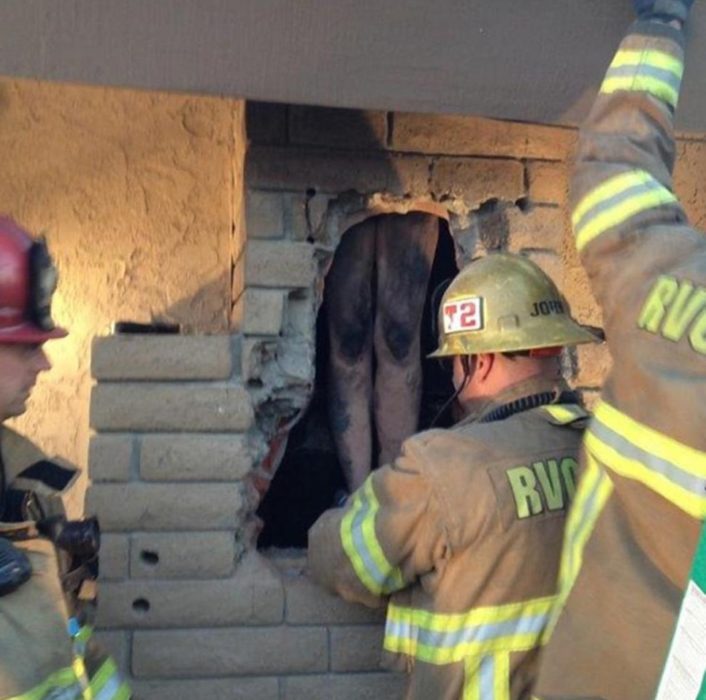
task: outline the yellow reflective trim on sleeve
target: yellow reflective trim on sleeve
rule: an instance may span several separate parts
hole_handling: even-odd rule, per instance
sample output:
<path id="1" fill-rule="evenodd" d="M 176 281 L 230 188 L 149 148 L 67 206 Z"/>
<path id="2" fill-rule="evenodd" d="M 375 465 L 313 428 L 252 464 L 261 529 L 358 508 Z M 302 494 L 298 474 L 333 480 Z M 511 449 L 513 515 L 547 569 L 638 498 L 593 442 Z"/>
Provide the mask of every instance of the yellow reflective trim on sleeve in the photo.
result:
<path id="1" fill-rule="evenodd" d="M 583 561 L 583 552 L 598 519 L 614 487 L 608 476 L 597 461 L 590 454 L 586 454 L 586 469 L 581 477 L 576 494 L 567 519 L 560 565 L 557 601 L 543 639 L 544 644 L 548 641 L 551 635 L 580 571 Z"/>
<path id="2" fill-rule="evenodd" d="M 551 404 L 543 407 L 543 410 L 549 414 L 559 425 L 564 425 L 589 416 L 588 412 L 580 406 L 575 404 Z"/>
<path id="3" fill-rule="evenodd" d="M 97 672 L 90 678 L 89 687 L 86 694 L 84 696 L 84 700 L 121 700 L 130 698 L 131 692 L 129 685 L 123 680 L 115 662 L 112 658 L 108 657 L 103 663 Z"/>
<path id="4" fill-rule="evenodd" d="M 653 208 L 666 204 L 674 203 L 678 201 L 675 195 L 663 186 L 659 188 L 634 197 L 629 198 L 597 215 L 588 222 L 581 229 L 576 231 L 576 247 L 580 253 L 590 242 L 606 231 L 624 223 L 636 215 Z"/>
<path id="5" fill-rule="evenodd" d="M 575 229 L 581 219 L 593 208 L 602 202 L 630 188 L 648 183 L 648 182 L 654 178 L 645 171 L 641 170 L 630 170 L 630 171 L 615 175 L 599 185 L 584 196 L 574 209 L 572 213 L 572 224 Z"/>
<path id="6" fill-rule="evenodd" d="M 620 90 L 646 92 L 675 108 L 677 107 L 679 98 L 679 91 L 670 85 L 654 77 L 643 75 L 630 76 L 606 78 L 601 88 L 601 93 L 606 94 L 611 94 Z"/>
<path id="7" fill-rule="evenodd" d="M 679 464 L 681 468 L 698 477 L 706 478 L 706 453 L 686 445 L 664 434 L 641 423 L 620 411 L 605 401 L 600 401 L 595 412 L 596 418 L 606 423 L 635 445 L 657 456 Z"/>
<path id="8" fill-rule="evenodd" d="M 601 94 L 611 94 L 619 90 L 645 92 L 668 104 L 675 109 L 679 98 L 679 91 L 684 70 L 684 64 L 682 60 L 671 54 L 652 49 L 643 51 L 635 50 L 622 50 L 617 53 L 608 70 L 600 90 Z"/>
<path id="9" fill-rule="evenodd" d="M 53 690 L 66 690 L 75 686 L 76 690 L 76 698 L 80 696 L 83 686 L 80 680 L 77 676 L 73 668 L 67 667 L 53 673 L 41 683 L 25 693 L 8 698 L 5 700 L 43 700 Z"/>
<path id="10" fill-rule="evenodd" d="M 399 589 L 405 585 L 402 573 L 398 568 L 392 566 L 385 555 L 375 532 L 375 518 L 380 506 L 372 484 L 372 477 L 368 477 L 362 487 L 355 492 L 351 506 L 341 522 L 340 533 L 343 548 L 356 574 L 363 585 L 374 595 L 386 594 Z"/>
<path id="11" fill-rule="evenodd" d="M 656 68 L 673 73 L 678 78 L 682 78 L 684 70 L 684 62 L 672 54 L 657 50 L 652 50 L 644 51 L 640 50 L 622 49 L 617 52 L 609 68 L 620 68 L 628 66 L 637 66 L 643 64 L 648 64 Z"/>
<path id="12" fill-rule="evenodd" d="M 94 693 L 98 692 L 103 688 L 110 678 L 116 674 L 118 670 L 114 661 L 111 658 L 107 658 L 103 663 L 95 674 L 90 679 L 89 686 Z"/>
<path id="13" fill-rule="evenodd" d="M 706 518 L 706 453 L 696 450 L 636 421 L 605 402 L 601 402 L 596 409 L 594 423 L 585 436 L 586 446 L 595 457 L 612 470 L 624 477 L 640 482 L 691 516 L 701 519 Z"/>

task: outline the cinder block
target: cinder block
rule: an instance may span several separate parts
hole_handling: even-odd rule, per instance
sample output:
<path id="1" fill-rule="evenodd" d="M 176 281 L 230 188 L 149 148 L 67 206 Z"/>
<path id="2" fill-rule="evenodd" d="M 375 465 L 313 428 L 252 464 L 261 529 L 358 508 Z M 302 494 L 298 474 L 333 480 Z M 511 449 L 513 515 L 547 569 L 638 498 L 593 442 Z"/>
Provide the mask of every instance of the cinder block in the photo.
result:
<path id="1" fill-rule="evenodd" d="M 560 290 L 564 289 L 564 281 L 565 267 L 561 257 L 552 251 L 531 251 L 524 254 L 541 268 L 554 282 L 558 286 Z"/>
<path id="2" fill-rule="evenodd" d="M 243 432 L 251 427 L 254 417 L 250 396 L 241 385 L 220 385 L 193 383 L 178 384 L 160 383 L 100 383 L 94 387 L 91 398 L 91 425 L 95 430 L 108 432 L 113 431 L 160 432 L 185 431 L 220 432 L 226 431 Z"/>
<path id="3" fill-rule="evenodd" d="M 327 636 L 325 627 L 296 627 L 281 626 L 260 628 L 199 629 L 167 631 L 136 631 L 133 637 L 132 670 L 137 678 L 213 678 L 236 675 L 257 675 L 322 672 L 326 670 L 328 663 Z"/>
<path id="4" fill-rule="evenodd" d="M 103 534 L 101 538 L 101 542 L 99 563 L 101 580 L 120 579 L 126 579 L 129 575 L 130 544 L 128 535 L 107 534 Z"/>
<path id="5" fill-rule="evenodd" d="M 279 684 L 277 678 L 230 678 L 217 680 L 137 681 L 130 683 L 134 693 L 134 700 L 279 700 Z"/>
<path id="6" fill-rule="evenodd" d="M 583 267 L 574 259 L 572 264 L 564 264 L 564 281 L 562 287 L 562 291 L 570 304 L 573 315 L 582 322 L 598 326 L 602 326 L 602 310 L 594 298 L 589 280 Z"/>
<path id="7" fill-rule="evenodd" d="M 115 435 L 98 434 L 90 437 L 89 456 L 89 474 L 92 481 L 97 482 L 127 482 L 130 478 L 134 445 L 134 437 L 130 435 Z"/>
<path id="8" fill-rule="evenodd" d="M 438 198 L 450 196 L 460 198 L 472 208 L 492 199 L 514 202 L 526 196 L 523 164 L 518 161 L 511 160 L 476 158 L 441 158 L 435 162 L 432 174 L 431 188 L 434 195 Z"/>
<path id="9" fill-rule="evenodd" d="M 284 195 L 279 192 L 263 192 L 250 190 L 247 195 L 246 202 L 246 223 L 247 237 L 251 239 L 275 239 L 282 238 L 284 234 Z"/>
<path id="10" fill-rule="evenodd" d="M 315 279 L 317 270 L 314 255 L 314 248 L 310 243 L 294 242 L 249 241 L 246 253 L 246 287 L 309 287 Z M 246 302 L 246 324 L 248 311 Z"/>
<path id="11" fill-rule="evenodd" d="M 383 622 L 385 618 L 385 606 L 378 609 L 371 609 L 359 604 L 348 603 L 324 590 L 305 576 L 284 576 L 283 581 L 285 586 L 286 606 L 286 619 L 289 624 L 323 624 L 368 623 Z"/>
<path id="12" fill-rule="evenodd" d="M 584 388 L 579 390 L 578 392 L 585 408 L 590 411 L 594 410 L 601 397 L 601 387 L 595 387 L 593 388 Z"/>
<path id="13" fill-rule="evenodd" d="M 355 626 L 337 626 L 330 628 L 331 670 L 335 672 L 352 672 L 380 670 L 380 661 L 385 627 L 381 624 L 374 626 L 363 625 Z"/>
<path id="14" fill-rule="evenodd" d="M 291 677 L 284 679 L 284 700 L 358 700 L 378 700 L 382 698 L 403 698 L 407 679 L 406 674 L 381 672 L 381 673 L 332 674 Z"/>
<path id="15" fill-rule="evenodd" d="M 149 628 L 230 627 L 236 625 L 271 625 L 281 623 L 283 614 L 283 595 L 279 581 L 254 581 L 247 577 L 241 577 L 237 575 L 228 579 L 191 581 L 143 581 L 106 582 L 101 585 L 101 597 L 98 609 L 97 624 L 102 627 L 115 628 Z"/>
<path id="16" fill-rule="evenodd" d="M 317 310 L 313 293 L 308 292 L 303 294 L 300 292 L 294 292 L 288 296 L 285 329 L 285 336 L 291 337 L 297 335 L 307 338 L 313 338 L 316 330 Z"/>
<path id="17" fill-rule="evenodd" d="M 246 165 L 246 181 L 249 187 L 303 192 L 310 188 L 323 193 L 339 193 L 351 190 L 361 193 L 383 192 L 398 195 L 420 195 L 428 193 L 428 176 L 430 159 L 422 156 L 402 156 L 385 153 L 371 153 L 363 154 L 340 150 L 254 146 L 249 150 Z"/>
<path id="18" fill-rule="evenodd" d="M 142 335 L 116 335 L 95 338 L 93 342 L 91 366 L 93 375 L 96 379 L 105 381 L 126 380 L 217 380 L 230 378 L 233 367 L 230 336 Z"/>
<path id="19" fill-rule="evenodd" d="M 285 201 L 285 224 L 288 236 L 294 241 L 305 241 L 313 238 L 318 239 L 329 212 L 329 205 L 334 197 L 329 194 L 317 194 L 313 196 L 297 193 L 286 193 L 284 197 Z"/>
<path id="20" fill-rule="evenodd" d="M 138 533 L 133 535 L 130 565 L 130 574 L 132 579 L 192 579 L 225 577 L 233 573 L 235 562 L 235 534 L 230 532 L 195 532 L 191 533 Z"/>
<path id="21" fill-rule="evenodd" d="M 246 335 L 266 335 L 277 336 L 281 333 L 283 324 L 285 304 L 285 292 L 278 290 L 247 288 L 244 293 L 244 318 L 241 330 Z"/>
<path id="22" fill-rule="evenodd" d="M 586 387 L 602 387 L 612 366 L 612 360 L 607 344 L 594 345 L 588 344 L 577 346 L 576 350 L 578 362 L 578 371 L 572 383 L 577 386 Z"/>
<path id="23" fill-rule="evenodd" d="M 523 159 L 565 160 L 568 154 L 573 153 L 576 140 L 576 130 L 472 117 L 407 113 L 395 113 L 393 117 L 392 148 L 397 151 L 436 154 L 504 157 Z"/>
<path id="24" fill-rule="evenodd" d="M 289 130 L 290 142 L 295 144 L 338 147 L 351 149 L 366 148 L 375 148 L 384 149 L 387 136 L 387 114 L 383 112 L 336 108 L 303 106 L 291 106 L 289 112 Z"/>
<path id="25" fill-rule="evenodd" d="M 243 479 L 253 467 L 253 454 L 247 437 L 240 434 L 191 434 L 179 433 L 177 434 L 149 434 L 142 437 L 140 451 L 140 477 L 148 481 L 233 481 Z"/>
<path id="26" fill-rule="evenodd" d="M 527 170 L 529 186 L 529 198 L 531 202 L 564 206 L 568 199 L 568 168 L 566 163 L 558 162 L 547 162 L 535 161 L 527 164 Z"/>
<path id="27" fill-rule="evenodd" d="M 99 516 L 104 531 L 201 530 L 236 529 L 241 523 L 241 510 L 244 504 L 241 485 L 227 483 L 195 484 L 156 484 L 131 483 L 127 484 L 92 484 L 87 491 L 86 506 L 87 513 Z"/>
<path id="28" fill-rule="evenodd" d="M 123 675 L 129 673 L 129 637 L 127 631 L 103 630 L 97 630 L 94 632 L 95 638 L 115 661 Z"/>
<path id="29" fill-rule="evenodd" d="M 516 207 L 509 209 L 506 214 L 509 231 L 509 250 L 516 252 L 526 249 L 542 249 L 549 250 L 561 254 L 563 242 L 570 225 L 567 212 L 562 208 L 542 206 L 533 206 L 526 212 Z"/>

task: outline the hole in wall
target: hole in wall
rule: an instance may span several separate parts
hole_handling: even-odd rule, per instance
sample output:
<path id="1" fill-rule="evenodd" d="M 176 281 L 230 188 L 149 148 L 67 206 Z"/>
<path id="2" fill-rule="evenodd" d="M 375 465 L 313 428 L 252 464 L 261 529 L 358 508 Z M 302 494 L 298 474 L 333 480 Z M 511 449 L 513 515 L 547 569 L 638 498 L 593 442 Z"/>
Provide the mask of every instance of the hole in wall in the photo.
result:
<path id="1" fill-rule="evenodd" d="M 308 530 L 322 512 L 333 506 L 336 496 L 346 488 L 346 481 L 339 461 L 330 426 L 329 407 L 328 365 L 331 351 L 328 332 L 331 305 L 325 284 L 323 302 L 316 320 L 316 378 L 312 398 L 305 414 L 291 431 L 286 450 L 270 486 L 256 513 L 264 524 L 258 540 L 258 547 L 306 547 Z M 457 273 L 453 240 L 446 221 L 437 218 L 438 236 L 428 280 L 420 329 L 419 359 L 422 369 L 422 392 L 418 423 L 418 431 L 429 428 L 453 391 L 451 378 L 438 361 L 425 357 L 436 348 L 435 325 L 432 321 L 435 311 L 432 307 L 432 293 L 444 281 Z M 437 425 L 442 428 L 453 423 L 451 406 L 437 420 Z M 372 466 L 376 466 L 380 448 L 373 429 Z"/>
<path id="2" fill-rule="evenodd" d="M 141 615 L 143 615 L 149 612 L 151 606 L 148 600 L 144 598 L 138 598 L 133 601 L 132 606 L 133 611 Z"/>
<path id="3" fill-rule="evenodd" d="M 148 550 L 142 550 L 140 553 L 140 558 L 142 562 L 150 566 L 156 566 L 159 562 L 159 555 L 157 552 Z"/>

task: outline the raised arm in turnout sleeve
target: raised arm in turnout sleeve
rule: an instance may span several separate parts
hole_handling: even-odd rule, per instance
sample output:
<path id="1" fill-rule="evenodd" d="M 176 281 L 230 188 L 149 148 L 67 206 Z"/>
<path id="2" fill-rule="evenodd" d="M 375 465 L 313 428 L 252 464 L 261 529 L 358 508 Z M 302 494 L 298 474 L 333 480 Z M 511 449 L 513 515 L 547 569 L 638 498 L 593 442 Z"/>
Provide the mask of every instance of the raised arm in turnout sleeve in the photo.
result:
<path id="1" fill-rule="evenodd" d="M 432 483 L 426 474 L 412 440 L 405 444 L 402 455 L 393 464 L 374 471 L 348 501 L 345 507 L 326 511 L 309 531 L 308 558 L 310 575 L 320 584 L 347 600 L 376 607 L 390 594 L 407 586 L 418 577 L 433 570 L 436 564 L 448 554 L 449 547 L 440 505 Z"/>
<path id="2" fill-rule="evenodd" d="M 610 65 L 590 115 L 581 130 L 576 169 L 572 184 L 572 222 L 577 246 L 602 308 L 611 346 L 621 343 L 622 329 L 637 324 L 646 290 L 660 273 L 679 263 L 688 252 L 706 245 L 686 224 L 686 217 L 673 191 L 672 178 L 675 156 L 673 118 L 677 105 L 684 65 L 684 35 L 677 22 L 669 23 L 651 18 L 635 21 Z"/>

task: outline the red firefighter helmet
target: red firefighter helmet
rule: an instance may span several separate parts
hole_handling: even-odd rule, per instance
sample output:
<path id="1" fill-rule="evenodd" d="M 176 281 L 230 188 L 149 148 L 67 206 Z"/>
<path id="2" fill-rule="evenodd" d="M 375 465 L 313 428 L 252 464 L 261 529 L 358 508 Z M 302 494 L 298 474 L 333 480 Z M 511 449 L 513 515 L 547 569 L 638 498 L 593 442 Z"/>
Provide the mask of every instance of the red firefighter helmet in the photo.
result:
<path id="1" fill-rule="evenodd" d="M 55 326 L 51 316 L 51 300 L 57 284 L 57 273 L 43 239 L 34 239 L 11 219 L 0 216 L 0 343 L 40 343 L 52 339 L 65 337 L 68 333 L 63 329 Z"/>

